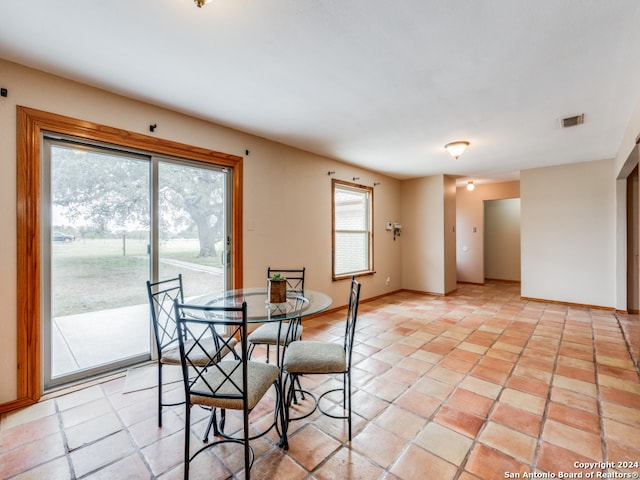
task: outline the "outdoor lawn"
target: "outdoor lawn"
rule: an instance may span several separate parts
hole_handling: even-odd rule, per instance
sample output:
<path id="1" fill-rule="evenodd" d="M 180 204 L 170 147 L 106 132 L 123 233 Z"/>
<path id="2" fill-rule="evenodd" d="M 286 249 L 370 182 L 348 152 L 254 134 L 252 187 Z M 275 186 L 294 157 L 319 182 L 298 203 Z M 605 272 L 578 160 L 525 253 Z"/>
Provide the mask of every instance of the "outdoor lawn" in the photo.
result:
<path id="1" fill-rule="evenodd" d="M 72 242 L 52 242 L 52 310 L 52 316 L 57 317 L 125 306 L 139 305 L 148 302 L 146 286 L 150 270 L 147 240 L 114 238 L 104 239 L 87 239 L 77 238 Z M 175 239 L 160 242 L 160 279 L 169 278 L 182 274 L 186 296 L 215 292 L 223 288 L 223 280 L 219 253 L 214 257 L 198 257 L 199 248 L 198 239 Z"/>

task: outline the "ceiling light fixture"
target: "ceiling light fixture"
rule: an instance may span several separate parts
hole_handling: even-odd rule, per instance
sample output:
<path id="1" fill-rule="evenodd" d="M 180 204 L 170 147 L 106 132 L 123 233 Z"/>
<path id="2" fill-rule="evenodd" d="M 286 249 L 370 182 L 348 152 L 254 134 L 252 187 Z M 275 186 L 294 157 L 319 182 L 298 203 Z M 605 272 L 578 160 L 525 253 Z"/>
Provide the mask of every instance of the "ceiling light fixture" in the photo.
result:
<path id="1" fill-rule="evenodd" d="M 466 187 L 468 191 L 473 191 L 475 187 L 474 182 L 469 180 Z"/>
<path id="2" fill-rule="evenodd" d="M 194 0 L 194 3 L 198 6 L 196 7 L 200 8 L 211 1 L 212 0 Z"/>
<path id="3" fill-rule="evenodd" d="M 458 141 L 454 142 L 448 143 L 445 147 L 450 154 L 456 159 L 461 155 L 470 144 L 466 141 Z"/>

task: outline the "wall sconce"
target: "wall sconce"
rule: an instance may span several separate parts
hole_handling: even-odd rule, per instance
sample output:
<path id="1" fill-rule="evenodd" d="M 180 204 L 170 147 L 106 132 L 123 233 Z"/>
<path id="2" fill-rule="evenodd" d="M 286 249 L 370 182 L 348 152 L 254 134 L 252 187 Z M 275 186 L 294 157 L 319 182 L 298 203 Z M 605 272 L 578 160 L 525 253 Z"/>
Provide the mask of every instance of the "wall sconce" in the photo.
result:
<path id="1" fill-rule="evenodd" d="M 474 182 L 469 180 L 466 187 L 468 191 L 473 191 L 475 187 Z"/>
<path id="2" fill-rule="evenodd" d="M 470 144 L 469 142 L 465 141 L 457 141 L 455 142 L 448 143 L 445 147 L 450 154 L 456 159 L 463 153 Z"/>

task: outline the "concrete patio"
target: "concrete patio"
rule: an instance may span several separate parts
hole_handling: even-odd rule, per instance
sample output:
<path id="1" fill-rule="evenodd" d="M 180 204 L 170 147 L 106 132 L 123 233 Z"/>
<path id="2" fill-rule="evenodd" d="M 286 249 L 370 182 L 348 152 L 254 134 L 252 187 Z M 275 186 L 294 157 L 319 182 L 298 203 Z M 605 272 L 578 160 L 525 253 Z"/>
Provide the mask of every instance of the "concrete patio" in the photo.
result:
<path id="1" fill-rule="evenodd" d="M 152 336 L 150 328 L 150 317 L 148 304 L 132 306 L 54 318 L 52 328 L 52 377 L 56 377 L 80 370 L 91 368 L 125 358 L 133 357 L 150 351 Z"/>

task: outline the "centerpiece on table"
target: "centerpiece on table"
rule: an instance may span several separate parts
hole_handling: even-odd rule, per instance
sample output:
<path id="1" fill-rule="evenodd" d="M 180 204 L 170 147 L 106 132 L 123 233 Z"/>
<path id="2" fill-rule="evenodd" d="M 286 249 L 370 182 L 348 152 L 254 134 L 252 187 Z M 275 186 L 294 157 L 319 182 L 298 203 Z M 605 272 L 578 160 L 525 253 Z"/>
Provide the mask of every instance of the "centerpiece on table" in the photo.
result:
<path id="1" fill-rule="evenodd" d="M 268 281 L 268 289 L 269 303 L 274 304 L 285 303 L 287 300 L 287 283 L 286 278 L 282 277 L 281 273 L 275 273 Z"/>

